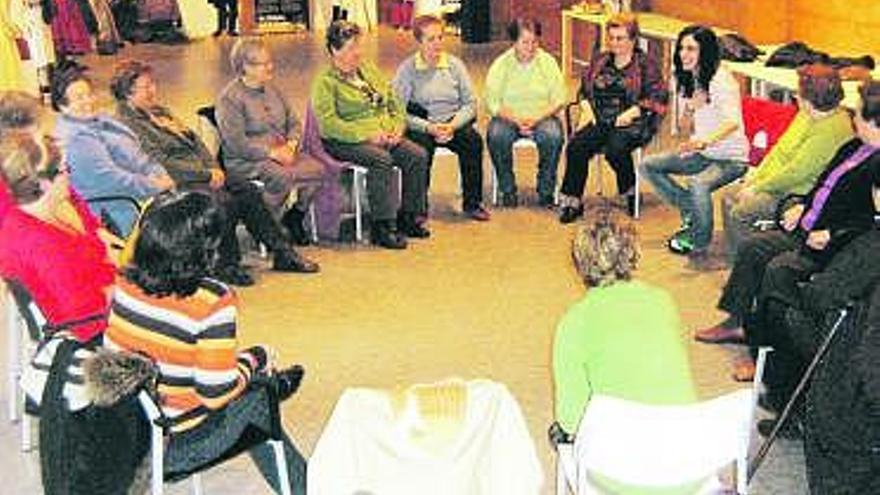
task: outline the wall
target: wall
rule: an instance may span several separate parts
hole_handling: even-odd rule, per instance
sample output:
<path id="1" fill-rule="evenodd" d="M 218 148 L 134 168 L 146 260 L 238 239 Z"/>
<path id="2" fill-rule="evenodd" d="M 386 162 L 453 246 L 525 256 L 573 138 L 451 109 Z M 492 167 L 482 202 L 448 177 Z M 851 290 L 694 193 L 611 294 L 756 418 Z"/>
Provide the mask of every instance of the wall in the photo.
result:
<path id="1" fill-rule="evenodd" d="M 651 10 L 672 16 L 736 30 L 757 43 L 779 43 L 790 40 L 800 40 L 817 49 L 829 52 L 835 55 L 849 55 L 870 54 L 880 58 L 880 0 L 696 0 L 685 2 L 678 0 L 653 0 Z"/>

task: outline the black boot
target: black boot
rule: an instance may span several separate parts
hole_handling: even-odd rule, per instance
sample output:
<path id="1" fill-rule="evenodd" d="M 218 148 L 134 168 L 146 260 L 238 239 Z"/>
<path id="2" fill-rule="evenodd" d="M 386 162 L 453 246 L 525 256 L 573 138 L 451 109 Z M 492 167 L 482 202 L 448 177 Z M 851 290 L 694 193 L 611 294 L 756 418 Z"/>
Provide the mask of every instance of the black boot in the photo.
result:
<path id="1" fill-rule="evenodd" d="M 291 249 L 283 249 L 274 251 L 274 257 L 272 269 L 276 271 L 300 273 L 317 273 L 320 269 L 319 265 L 298 254 L 297 252 Z"/>
<path id="2" fill-rule="evenodd" d="M 398 214 L 397 225 L 397 229 L 400 234 L 413 238 L 426 238 L 430 237 L 430 231 L 417 221 L 415 213 L 401 212 Z"/>
<path id="3" fill-rule="evenodd" d="M 383 221 L 376 221 L 372 223 L 371 230 L 371 243 L 389 249 L 404 249 L 408 246 L 406 239 L 395 231 L 393 227 L 394 222 L 389 220 Z"/>
<path id="4" fill-rule="evenodd" d="M 287 229 L 289 238 L 295 245 L 304 246 L 311 244 L 312 239 L 309 233 L 304 226 L 305 212 L 294 206 L 287 211 L 283 216 L 280 223 Z"/>
<path id="5" fill-rule="evenodd" d="M 254 285 L 255 282 L 253 278 L 244 268 L 239 265 L 230 264 L 225 266 L 218 267 L 215 271 L 214 276 L 219 280 L 229 285 L 244 287 Z"/>

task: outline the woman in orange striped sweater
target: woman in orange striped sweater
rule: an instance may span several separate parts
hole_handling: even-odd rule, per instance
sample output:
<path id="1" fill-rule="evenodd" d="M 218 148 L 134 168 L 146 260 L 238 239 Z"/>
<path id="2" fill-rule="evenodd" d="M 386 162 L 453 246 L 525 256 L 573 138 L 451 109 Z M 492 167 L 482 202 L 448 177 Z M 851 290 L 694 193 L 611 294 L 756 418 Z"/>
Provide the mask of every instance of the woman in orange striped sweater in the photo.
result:
<path id="1" fill-rule="evenodd" d="M 171 436 L 165 455 L 165 479 L 180 478 L 238 453 L 237 443 L 256 428 L 266 434 L 272 432 L 272 409 L 266 388 L 249 386 L 257 377 L 270 376 L 281 400 L 295 393 L 304 371 L 299 365 L 276 372 L 265 348 L 258 346 L 238 351 L 236 337 L 237 300 L 231 289 L 218 281 L 207 278 L 222 231 L 223 220 L 221 211 L 208 196 L 196 192 L 160 196 L 143 215 L 133 257 L 114 293 L 108 330 L 105 335 L 105 346 L 145 354 L 154 360 L 159 370 L 159 391 L 161 406 L 171 425 Z M 305 460 L 287 436 L 283 434 L 292 493 L 305 494 Z M 279 491 L 271 449 L 264 443 L 249 451 L 256 464 L 274 490 Z"/>

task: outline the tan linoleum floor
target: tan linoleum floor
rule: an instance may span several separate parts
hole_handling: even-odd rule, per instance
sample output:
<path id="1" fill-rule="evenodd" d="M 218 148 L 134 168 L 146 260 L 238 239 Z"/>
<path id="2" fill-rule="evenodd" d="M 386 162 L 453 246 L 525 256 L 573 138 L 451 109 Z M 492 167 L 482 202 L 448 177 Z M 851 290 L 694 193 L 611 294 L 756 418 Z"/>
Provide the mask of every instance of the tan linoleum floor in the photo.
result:
<path id="1" fill-rule="evenodd" d="M 243 344 L 266 343 L 278 349 L 283 363 L 301 362 L 308 371 L 301 391 L 283 406 L 283 423 L 306 455 L 312 450 L 343 388 L 356 386 L 388 388 L 449 377 L 488 378 L 505 383 L 521 405 L 544 468 L 546 493 L 553 493 L 555 475 L 552 453 L 544 434 L 552 416 L 551 346 L 555 325 L 568 306 L 585 294 L 570 262 L 569 247 L 574 226 L 560 226 L 553 212 L 527 206 L 512 210 L 494 209 L 491 223 L 466 222 L 459 214 L 458 168 L 454 157 L 441 157 L 435 164 L 431 194 L 432 238 L 413 242 L 405 252 L 393 252 L 365 246 L 338 245 L 307 248 L 306 253 L 322 264 L 322 273 L 310 276 L 269 273 L 264 261 L 250 257 L 259 278 L 257 286 L 239 291 L 241 302 L 239 333 Z M 686 269 L 684 259 L 666 252 L 665 237 L 677 227 L 677 214 L 649 193 L 639 225 L 643 255 L 638 277 L 670 290 L 681 308 L 683 342 L 688 346 L 701 397 L 710 398 L 737 387 L 729 378 L 729 364 L 738 350 L 692 343 L 692 329 L 715 322 L 721 315 L 713 308 L 727 272 L 696 272 Z M 154 63 L 163 99 L 187 122 L 195 124 L 194 109 L 211 101 L 230 75 L 226 58 L 232 39 L 200 40 L 184 46 L 139 45 L 126 47 L 118 57 L 87 57 L 103 103 L 111 104 L 106 89 L 114 60 L 136 56 Z M 308 33 L 267 37 L 275 52 L 277 79 L 301 114 L 312 77 L 325 60 L 323 44 Z M 4 418 L 0 431 L 2 493 L 35 493 L 39 491 L 37 455 L 18 454 L 16 431 Z M 267 490 L 245 457 L 213 470 L 206 477 L 207 493 L 261 493 Z M 378 36 L 369 35 L 367 52 L 389 73 L 414 45 L 409 35 L 383 29 Z M 490 60 L 504 48 L 503 44 L 466 46 L 451 40 L 450 49 L 464 58 L 479 89 Z M 516 168 L 520 187 L 526 194 L 534 191 L 535 155 L 527 151 L 519 154 Z M 666 130 L 647 154 L 673 144 Z M 605 191 L 612 191 L 613 173 L 604 171 Z M 799 487 L 755 493 L 801 493 Z M 487 199 L 491 164 L 485 159 Z M 598 183 L 592 176 L 588 188 L 594 196 Z M 184 482 L 170 491 L 184 493 L 189 487 Z M 783 466 L 780 476 L 798 478 Z"/>

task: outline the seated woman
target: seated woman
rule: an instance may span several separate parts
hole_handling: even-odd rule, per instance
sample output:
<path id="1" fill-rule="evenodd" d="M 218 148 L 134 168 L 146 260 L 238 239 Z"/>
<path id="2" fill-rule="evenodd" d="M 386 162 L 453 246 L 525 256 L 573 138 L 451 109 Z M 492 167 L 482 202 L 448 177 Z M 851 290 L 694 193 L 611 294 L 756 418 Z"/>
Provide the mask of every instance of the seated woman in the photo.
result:
<path id="1" fill-rule="evenodd" d="M 116 271 L 105 244 L 113 241 L 69 184 L 69 170 L 54 142 L 43 137 L 37 127 L 40 103 L 31 96 L 20 93 L 0 93 L 0 123 L 16 125 L 0 129 L 0 242 L 0 274 L 4 279 L 16 282 L 27 290 L 43 313 L 52 329 L 69 331 L 78 341 L 92 345 L 100 344 L 109 309 L 109 298 Z"/>
<path id="2" fill-rule="evenodd" d="M 298 151 L 302 128 L 298 118 L 277 86 L 273 85 L 274 69 L 271 53 L 263 41 L 257 38 L 241 38 L 234 44 L 230 54 L 230 61 L 237 78 L 228 83 L 217 98 L 216 115 L 222 143 L 223 158 L 230 186 L 237 187 L 256 178 L 265 184 L 264 196 L 269 207 L 279 216 L 296 244 L 307 244 L 310 238 L 304 225 L 309 207 L 317 192 L 323 187 L 324 167 L 319 161 Z M 281 213 L 296 188 L 296 202 L 285 213 Z"/>
<path id="3" fill-rule="evenodd" d="M 779 201 L 791 194 L 805 194 L 812 186 L 818 176 L 839 147 L 852 137 L 852 123 L 849 113 L 838 106 L 844 95 L 840 78 L 836 70 L 829 66 L 815 64 L 800 67 L 798 71 L 799 85 L 799 112 L 775 145 L 756 168 L 749 170 L 741 182 L 728 188 L 722 199 L 722 210 L 727 254 L 730 259 L 734 259 L 738 247 L 754 229 L 753 225 L 756 220 L 773 218 Z"/>
<path id="4" fill-rule="evenodd" d="M 857 136 L 840 147 L 812 188 L 802 200 L 784 213 L 781 222 L 782 231 L 764 232 L 748 238 L 738 250 L 735 263 L 717 306 L 729 315 L 723 322 L 695 333 L 696 340 L 707 343 L 745 342 L 744 320 L 752 314 L 756 301 L 760 302 L 757 313 L 760 318 L 765 302 L 794 305 L 799 283 L 821 269 L 843 247 L 860 234 L 874 228 L 873 188 L 880 185 L 880 81 L 868 81 L 860 89 L 862 102 L 854 120 Z M 779 376 L 775 393 L 782 401 L 798 376 Z M 739 370 L 738 375 L 747 380 L 752 369 Z M 766 341 L 767 335 L 749 335 L 750 339 Z M 771 324 L 762 324 L 760 332 L 772 331 Z"/>
<path id="5" fill-rule="evenodd" d="M 577 271 L 588 289 L 587 295 L 567 311 L 557 328 L 553 353 L 553 370 L 555 390 L 555 422 L 551 429 L 551 440 L 571 442 L 592 394 L 603 394 L 629 400 L 655 404 L 680 404 L 694 402 L 697 398 L 685 347 L 680 337 L 681 325 L 676 305 L 667 291 L 631 278 L 640 258 L 635 228 L 627 221 L 613 217 L 610 211 L 601 211 L 593 223 L 579 228 L 573 241 L 572 252 Z M 613 493 L 631 493 L 622 489 Z"/>
<path id="6" fill-rule="evenodd" d="M 486 139 L 489 152 L 497 177 L 502 206 L 513 207 L 518 206 L 518 196 L 513 164 L 513 144 L 520 138 L 531 138 L 537 145 L 539 157 L 537 180 L 537 189 L 539 204 L 549 207 L 553 205 L 556 182 L 556 171 L 565 136 L 558 114 L 567 101 L 567 91 L 558 65 L 555 59 L 540 48 L 541 25 L 536 20 L 519 18 L 508 25 L 508 34 L 514 45 L 493 61 L 486 76 L 485 89 L 486 105 L 491 118 L 488 126 Z"/>
<path id="7" fill-rule="evenodd" d="M 174 180 L 178 190 L 196 190 L 211 194 L 224 210 L 226 215 L 225 229 L 218 251 L 218 267 L 215 274 L 222 281 L 235 285 L 253 285 L 253 278 L 241 265 L 241 257 L 235 228 L 241 221 L 257 240 L 274 253 L 273 270 L 314 273 L 319 266 L 302 257 L 290 247 L 280 226 L 269 211 L 259 190 L 249 184 L 234 188 L 228 188 L 225 174 L 197 134 L 172 115 L 169 109 L 158 103 L 156 83 L 151 65 L 133 60 L 127 60 L 117 65 L 110 87 L 117 104 L 116 116 L 136 134 L 142 148 L 152 159 L 160 163 Z"/>
<path id="8" fill-rule="evenodd" d="M 115 119 L 98 111 L 91 81 L 85 73 L 87 68 L 74 62 L 57 67 L 52 76 L 51 95 L 53 108 L 61 113 L 57 121 L 56 130 L 71 172 L 70 179 L 77 192 L 86 198 L 113 195 L 129 196 L 137 200 L 144 200 L 173 187 L 174 182 L 161 165 L 152 159 L 141 149 L 137 136 L 126 126 Z M 111 203 L 105 207 L 110 219 L 115 225 L 117 233 L 126 234 L 130 231 L 135 221 L 135 213 L 124 205 Z"/>
<path id="9" fill-rule="evenodd" d="M 704 261 L 713 233 L 713 205 L 711 193 L 737 179 L 746 172 L 749 146 L 742 119 L 740 88 L 732 74 L 720 65 L 720 51 L 718 39 L 712 30 L 704 26 L 692 25 L 682 30 L 677 39 L 674 58 L 676 83 L 679 101 L 679 108 L 683 109 L 684 120 L 692 122 L 694 131 L 689 140 L 679 146 L 678 152 L 649 158 L 641 166 L 641 171 L 657 193 L 667 202 L 679 209 L 683 228 L 668 240 L 668 248 L 676 254 L 692 254 L 691 261 L 698 266 Z M 684 188 L 673 178 L 673 174 L 688 177 L 688 184 Z M 679 128 L 686 129 L 690 127 L 690 122 L 682 122 Z"/>
<path id="10" fill-rule="evenodd" d="M 165 477 L 170 478 L 199 470 L 215 461 L 237 453 L 236 444 L 255 434 L 272 434 L 273 412 L 266 387 L 252 386 L 258 380 L 270 380 L 276 384 L 279 399 L 284 399 L 296 392 L 304 371 L 298 364 L 284 371 L 275 371 L 267 349 L 259 346 L 239 351 L 236 343 L 237 300 L 231 289 L 208 276 L 223 227 L 222 213 L 207 195 L 189 192 L 164 195 L 151 204 L 141 219 L 132 262 L 126 267 L 113 296 L 113 307 L 105 340 L 105 347 L 143 354 L 154 360 L 158 367 L 160 404 L 170 423 L 171 435 L 165 450 Z M 292 493 L 305 494 L 305 460 L 287 436 L 283 436 Z M 252 458 L 274 490 L 280 492 L 271 446 L 264 442 L 250 450 Z"/>
<path id="11" fill-rule="evenodd" d="M 460 59 L 443 51 L 443 37 L 444 25 L 441 18 L 431 15 L 417 17 L 413 25 L 413 33 L 420 50 L 401 64 L 393 81 L 396 92 L 407 109 L 407 126 L 406 137 L 424 148 L 428 157 L 428 180 L 430 184 L 430 171 L 436 146 L 443 146 L 458 155 L 463 201 L 462 209 L 465 215 L 475 220 L 486 221 L 491 217 L 482 204 L 482 178 L 483 140 L 474 127 L 477 109 L 473 88 L 467 69 Z"/>
<path id="12" fill-rule="evenodd" d="M 592 156 L 599 152 L 604 152 L 606 159 L 616 173 L 619 194 L 626 196 L 629 214 L 634 215 L 635 195 L 635 174 L 632 156 L 633 150 L 648 143 L 654 135 L 665 112 L 668 95 L 658 63 L 637 47 L 640 27 L 632 14 L 617 14 L 606 23 L 606 37 L 609 50 L 598 54 L 583 74 L 579 97 L 590 103 L 595 120 L 575 133 L 566 145 L 566 168 L 561 190 L 561 209 L 559 219 L 561 223 L 571 223 L 584 214 L 582 199 Z"/>
<path id="13" fill-rule="evenodd" d="M 313 82 L 311 101 L 327 152 L 338 160 L 351 162 L 369 169 L 367 185 L 372 214 L 371 239 L 374 244 L 391 249 L 404 249 L 407 244 L 406 237 L 427 238 L 431 234 L 424 224 L 427 217 L 427 154 L 423 148 L 403 136 L 405 125 L 405 109 L 388 81 L 375 65 L 362 61 L 361 32 L 357 25 L 344 21 L 335 21 L 329 26 L 326 36 L 326 46 L 331 58 L 331 66 L 320 73 Z M 391 195 L 395 181 L 394 168 L 399 168 L 402 175 L 402 199 L 399 211 L 395 212 L 394 199 Z"/>

